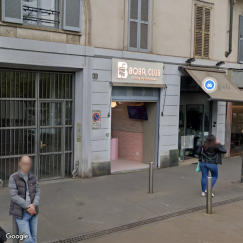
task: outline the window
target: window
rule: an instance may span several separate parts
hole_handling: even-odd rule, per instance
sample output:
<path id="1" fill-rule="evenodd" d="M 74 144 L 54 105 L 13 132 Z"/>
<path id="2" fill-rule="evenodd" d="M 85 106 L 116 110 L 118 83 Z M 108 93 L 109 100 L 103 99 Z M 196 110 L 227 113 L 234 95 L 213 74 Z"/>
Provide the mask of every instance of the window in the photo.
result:
<path id="1" fill-rule="evenodd" d="M 149 23 L 149 0 L 129 0 L 129 17 L 128 46 L 128 50 L 146 52 L 148 51 L 148 47 Z"/>
<path id="2" fill-rule="evenodd" d="M 194 43 L 194 56 L 198 58 L 203 58 L 208 59 L 210 54 L 210 42 L 211 22 L 211 16 L 212 8 L 199 5 L 195 5 L 195 22 Z"/>
<path id="3" fill-rule="evenodd" d="M 26 0 L 1 0 L 2 17 L 2 21 L 6 22 L 38 26 L 54 28 L 60 28 L 60 21 L 61 15 L 60 11 L 62 2 L 62 18 L 62 29 L 70 31 L 81 32 L 82 20 L 82 0 Z"/>
<path id="4" fill-rule="evenodd" d="M 239 63 L 243 63 L 243 16 L 241 15 L 240 14 L 239 21 L 239 39 L 238 54 L 238 61 Z"/>
<path id="5" fill-rule="evenodd" d="M 59 26 L 59 10 L 58 1 L 56 0 L 23 0 L 23 23 L 26 24 L 41 26 L 47 27 L 58 28 Z"/>

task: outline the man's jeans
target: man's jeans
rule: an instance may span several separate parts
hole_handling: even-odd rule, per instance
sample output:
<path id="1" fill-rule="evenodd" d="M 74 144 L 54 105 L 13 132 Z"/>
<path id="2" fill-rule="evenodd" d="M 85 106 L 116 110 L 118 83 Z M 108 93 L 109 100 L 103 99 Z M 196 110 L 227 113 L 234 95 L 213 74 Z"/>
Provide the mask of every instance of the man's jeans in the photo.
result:
<path id="1" fill-rule="evenodd" d="M 23 214 L 23 219 L 20 219 L 16 218 L 16 221 L 19 228 L 19 233 L 22 234 L 28 235 L 29 237 L 28 239 L 24 239 L 23 242 L 26 243 L 36 243 L 37 241 L 37 228 L 38 216 L 36 215 L 31 216 L 28 212 L 24 211 Z"/>

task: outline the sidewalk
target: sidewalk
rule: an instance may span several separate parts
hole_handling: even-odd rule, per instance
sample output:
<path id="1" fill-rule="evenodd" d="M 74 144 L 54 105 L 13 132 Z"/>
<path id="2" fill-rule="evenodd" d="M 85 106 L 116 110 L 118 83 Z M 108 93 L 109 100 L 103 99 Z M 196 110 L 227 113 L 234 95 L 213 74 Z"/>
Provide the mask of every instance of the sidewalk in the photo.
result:
<path id="1" fill-rule="evenodd" d="M 122 243 L 126 242 L 141 243 L 146 243 L 150 242 L 157 243 L 199 243 L 242 243 L 243 235 L 243 226 L 242 222 L 243 214 L 243 201 L 220 207 L 214 209 L 214 215 L 208 215 L 205 213 L 195 213 L 163 222 L 156 223 L 138 228 L 136 229 L 110 235 L 110 236 L 103 237 L 92 240 L 86 241 L 88 243 Z"/>
<path id="2" fill-rule="evenodd" d="M 89 179 L 69 179 L 40 183 L 42 195 L 39 219 L 39 225 L 38 242 L 43 242 L 56 239 L 60 239 L 93 231 L 110 228 L 115 226 L 172 212 L 196 206 L 205 205 L 205 198 L 200 196 L 200 173 L 195 173 L 196 165 L 186 166 L 155 170 L 154 190 L 155 194 L 153 195 L 148 194 L 148 171 L 114 175 Z M 214 191 L 215 195 L 214 202 L 236 197 L 242 196 L 243 186 L 240 182 L 241 158 L 228 159 L 223 161 L 223 166 L 219 166 L 219 180 Z M 11 219 L 8 215 L 9 201 L 10 201 L 8 189 L 0 190 L 0 225 L 8 231 L 11 231 Z"/>

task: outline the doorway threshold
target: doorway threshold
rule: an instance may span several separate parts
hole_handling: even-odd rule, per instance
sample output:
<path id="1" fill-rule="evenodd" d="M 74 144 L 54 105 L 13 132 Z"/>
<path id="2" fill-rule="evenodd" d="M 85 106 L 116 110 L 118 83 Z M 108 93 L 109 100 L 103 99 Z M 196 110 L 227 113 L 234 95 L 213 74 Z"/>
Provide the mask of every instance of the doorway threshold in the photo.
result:
<path id="1" fill-rule="evenodd" d="M 111 171 L 112 176 L 113 175 L 116 174 L 120 174 L 131 173 L 135 172 L 148 171 L 149 170 L 149 166 L 148 168 L 134 169 L 123 170 L 115 171 Z"/>

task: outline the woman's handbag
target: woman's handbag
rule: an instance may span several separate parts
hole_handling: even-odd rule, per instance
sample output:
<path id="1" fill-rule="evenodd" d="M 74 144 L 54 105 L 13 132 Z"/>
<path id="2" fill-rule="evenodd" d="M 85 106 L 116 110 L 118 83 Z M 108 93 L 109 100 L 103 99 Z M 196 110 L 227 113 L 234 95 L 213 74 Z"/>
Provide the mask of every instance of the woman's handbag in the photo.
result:
<path id="1" fill-rule="evenodd" d="M 200 162 L 199 161 L 196 169 L 196 172 L 201 172 L 200 166 Z M 202 146 L 201 153 L 202 155 L 203 152 L 203 148 Z"/>
<path id="2" fill-rule="evenodd" d="M 196 169 L 196 172 L 201 172 L 200 166 L 200 162 L 199 161 Z"/>

